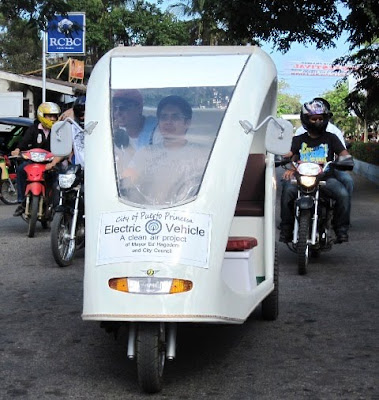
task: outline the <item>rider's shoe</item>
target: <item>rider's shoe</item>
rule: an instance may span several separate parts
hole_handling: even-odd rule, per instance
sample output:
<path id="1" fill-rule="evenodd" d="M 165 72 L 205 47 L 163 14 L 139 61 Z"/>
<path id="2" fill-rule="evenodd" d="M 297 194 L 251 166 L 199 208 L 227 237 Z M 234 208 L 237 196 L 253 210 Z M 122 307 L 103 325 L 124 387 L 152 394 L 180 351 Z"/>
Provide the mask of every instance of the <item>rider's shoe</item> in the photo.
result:
<path id="1" fill-rule="evenodd" d="M 348 233 L 344 230 L 338 230 L 340 231 L 336 231 L 336 236 L 335 243 L 339 243 L 348 242 L 349 240 Z"/>
<path id="2" fill-rule="evenodd" d="M 293 238 L 293 231 L 292 226 L 281 226 L 280 231 L 279 241 L 285 243 L 291 242 Z"/>
<path id="3" fill-rule="evenodd" d="M 21 202 L 16 209 L 13 214 L 13 216 L 17 217 L 22 215 L 25 211 L 25 208 L 23 204 Z"/>

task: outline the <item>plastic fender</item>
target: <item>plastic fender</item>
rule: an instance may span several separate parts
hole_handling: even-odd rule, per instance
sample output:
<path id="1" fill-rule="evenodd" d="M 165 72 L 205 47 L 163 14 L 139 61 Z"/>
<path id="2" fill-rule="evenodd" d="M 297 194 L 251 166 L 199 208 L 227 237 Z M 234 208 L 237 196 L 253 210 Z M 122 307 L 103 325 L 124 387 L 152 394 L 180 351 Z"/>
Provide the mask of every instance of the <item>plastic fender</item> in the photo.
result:
<path id="1" fill-rule="evenodd" d="M 24 169 L 27 175 L 27 180 L 30 181 L 44 181 L 44 177 L 45 165 L 43 164 L 29 164 L 24 167 Z"/>
<path id="2" fill-rule="evenodd" d="M 298 198 L 296 201 L 296 205 L 298 208 L 303 210 L 310 209 L 313 207 L 314 203 L 314 198 L 310 196 L 305 196 Z"/>
<path id="3" fill-rule="evenodd" d="M 40 182 L 32 182 L 28 184 L 27 183 L 25 194 L 27 194 L 30 192 L 34 195 L 38 196 L 42 194 L 43 197 L 45 197 L 45 186 Z"/>

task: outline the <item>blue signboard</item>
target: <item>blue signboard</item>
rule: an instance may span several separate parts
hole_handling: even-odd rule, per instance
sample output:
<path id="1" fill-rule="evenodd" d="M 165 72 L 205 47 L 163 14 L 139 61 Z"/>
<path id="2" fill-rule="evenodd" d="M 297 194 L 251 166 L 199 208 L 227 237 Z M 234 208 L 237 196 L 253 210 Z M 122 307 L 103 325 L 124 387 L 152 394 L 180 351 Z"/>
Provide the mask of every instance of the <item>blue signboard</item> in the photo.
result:
<path id="1" fill-rule="evenodd" d="M 57 15 L 48 23 L 47 36 L 47 53 L 81 54 L 85 54 L 85 13 L 69 13 L 66 15 Z"/>

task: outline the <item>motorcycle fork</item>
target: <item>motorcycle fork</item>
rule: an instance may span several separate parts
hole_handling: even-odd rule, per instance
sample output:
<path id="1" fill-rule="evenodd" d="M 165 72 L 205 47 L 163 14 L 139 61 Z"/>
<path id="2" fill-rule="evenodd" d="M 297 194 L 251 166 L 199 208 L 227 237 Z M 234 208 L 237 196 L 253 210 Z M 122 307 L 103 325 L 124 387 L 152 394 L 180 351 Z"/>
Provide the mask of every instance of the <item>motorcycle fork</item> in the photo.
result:
<path id="1" fill-rule="evenodd" d="M 318 214 L 319 194 L 319 189 L 318 189 L 315 194 L 314 212 L 312 220 L 311 243 L 313 245 L 315 245 L 317 238 L 317 232 L 318 218 Z"/>
<path id="2" fill-rule="evenodd" d="M 70 240 L 71 240 L 75 239 L 76 229 L 77 222 L 79 210 L 80 192 L 80 188 L 81 187 L 77 188 L 73 215 L 72 222 L 70 236 Z"/>
<path id="3" fill-rule="evenodd" d="M 313 246 L 316 243 L 317 237 L 318 212 L 319 194 L 319 190 L 317 190 L 315 194 L 314 211 L 312 218 L 312 222 L 311 235 L 310 242 Z M 293 243 L 296 244 L 298 240 L 299 220 L 300 212 L 300 208 L 296 207 L 295 219 L 293 235 Z M 298 193 L 298 199 L 301 195 L 301 193 L 299 190 Z"/>

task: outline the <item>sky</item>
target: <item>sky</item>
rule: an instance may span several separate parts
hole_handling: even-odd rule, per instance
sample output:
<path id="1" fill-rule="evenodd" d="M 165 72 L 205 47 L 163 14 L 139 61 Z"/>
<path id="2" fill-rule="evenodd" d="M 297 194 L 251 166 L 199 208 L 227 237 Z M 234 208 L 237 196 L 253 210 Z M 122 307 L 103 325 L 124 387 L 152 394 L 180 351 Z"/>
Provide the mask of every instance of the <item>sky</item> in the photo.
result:
<path id="1" fill-rule="evenodd" d="M 284 54 L 272 50 L 269 44 L 262 45 L 262 49 L 270 55 L 276 66 L 279 80 L 283 80 L 290 86 L 284 91 L 292 95 L 300 95 L 301 102 L 305 102 L 310 100 L 314 97 L 319 97 L 325 92 L 333 89 L 335 84 L 342 77 L 316 76 L 291 75 L 291 67 L 297 63 L 323 63 L 331 64 L 335 59 L 348 54 L 348 45 L 346 42 L 347 35 L 343 35 L 336 43 L 337 47 L 321 51 L 312 45 L 307 47 L 296 43 L 292 45 L 290 50 Z"/>

